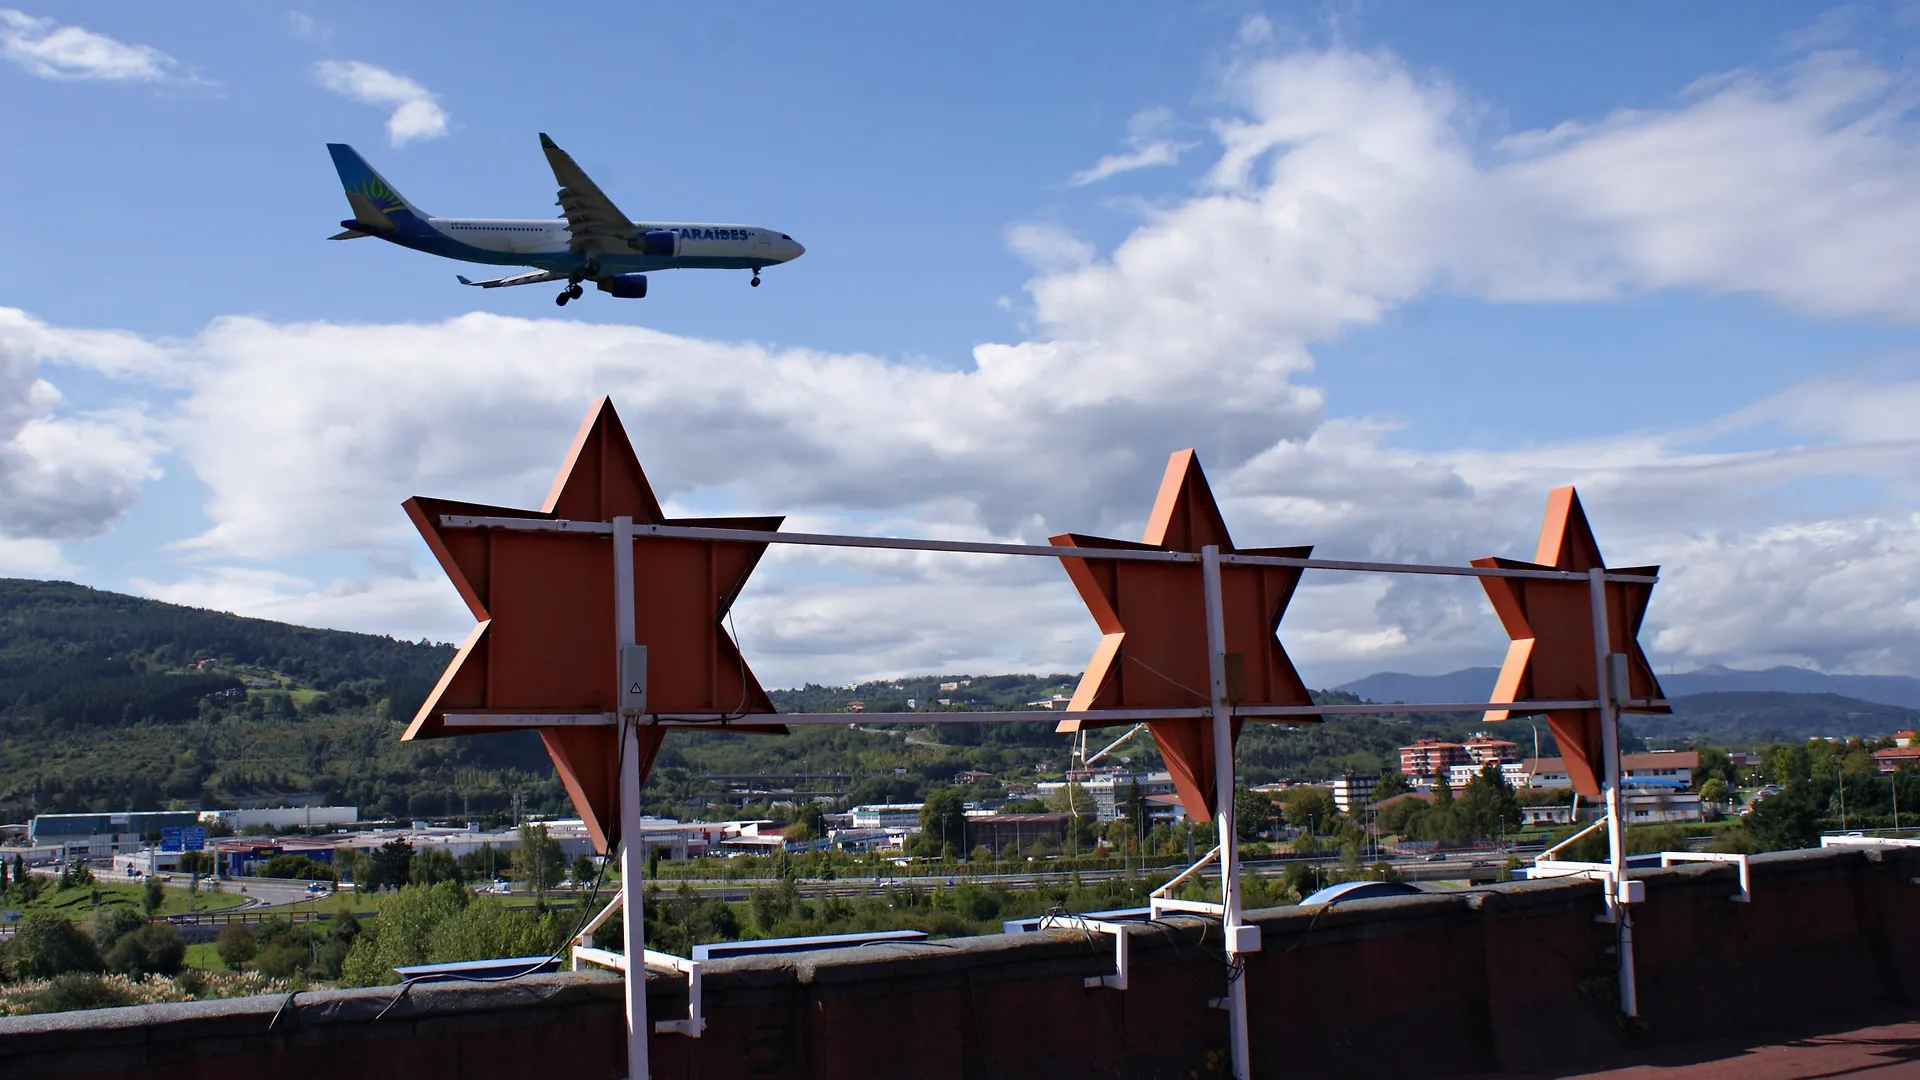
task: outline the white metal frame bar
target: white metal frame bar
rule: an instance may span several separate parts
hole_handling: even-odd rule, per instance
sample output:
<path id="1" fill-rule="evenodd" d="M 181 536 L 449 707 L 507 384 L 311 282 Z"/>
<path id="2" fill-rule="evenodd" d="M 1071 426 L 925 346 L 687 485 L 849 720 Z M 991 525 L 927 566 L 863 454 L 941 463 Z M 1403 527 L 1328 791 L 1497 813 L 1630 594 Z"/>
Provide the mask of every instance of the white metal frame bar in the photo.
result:
<path id="1" fill-rule="evenodd" d="M 1751 902 L 1751 885 L 1749 855 L 1740 853 L 1702 852 L 1661 852 L 1661 864 L 1663 868 L 1682 862 L 1732 863 L 1738 867 L 1739 892 L 1729 898 L 1734 902 L 1745 903 Z"/>
<path id="2" fill-rule="evenodd" d="M 1599 706 L 1604 774 L 1602 788 L 1608 826 L 1610 875 L 1607 883 L 1606 916 L 1616 929 L 1620 1010 L 1626 1017 L 1638 1017 L 1637 986 L 1633 948 L 1630 903 L 1640 899 L 1640 890 L 1626 877 L 1626 841 L 1622 800 L 1622 774 L 1613 671 L 1605 587 L 1607 576 L 1600 567 L 1588 571 L 1596 684 Z"/>
<path id="3" fill-rule="evenodd" d="M 1232 1073 L 1236 1080 L 1247 1080 L 1251 1075 L 1247 1005 L 1243 954 L 1260 951 L 1260 928 L 1242 924 L 1231 710 L 1227 699 L 1226 650 L 1220 570 L 1222 557 L 1217 545 L 1202 546 L 1203 595 L 1206 615 L 1215 780 L 1215 817 L 1221 878 L 1221 900 L 1225 945 L 1231 969 L 1226 997 L 1229 1017 L 1229 1045 Z"/>
<path id="4" fill-rule="evenodd" d="M 1217 859 L 1221 849 L 1216 845 L 1193 864 L 1150 894 L 1150 898 L 1161 898 L 1170 895 L 1171 891 L 1191 876 L 1197 873 Z"/>
<path id="5" fill-rule="evenodd" d="M 706 1026 L 702 1010 L 702 962 L 652 950 L 643 950 L 643 972 L 640 982 L 644 986 L 644 967 L 681 971 L 688 977 L 688 1016 L 683 1019 L 655 1021 L 652 1029 L 655 1034 L 679 1034 L 698 1039 Z M 572 970 L 579 971 L 583 965 L 599 966 L 620 972 L 629 982 L 633 981 L 626 953 L 575 944 L 573 949 Z"/>
<path id="6" fill-rule="evenodd" d="M 622 923 L 623 952 L 626 957 L 643 957 L 637 971 L 630 963 L 625 974 L 628 1080 L 650 1080 L 649 1046 L 652 1030 L 648 1024 L 646 1010 L 644 921 L 641 876 L 646 866 L 640 814 L 640 757 L 637 716 L 619 725 L 619 815 L 621 835 L 621 893 L 625 914 Z M 618 682 L 621 653 L 636 643 L 633 525 L 631 517 L 619 516 L 612 522 L 615 601 L 615 677 Z M 642 683 L 640 698 L 644 703 L 645 687 Z"/>
<path id="7" fill-rule="evenodd" d="M 1115 975 L 1084 976 L 1083 985 L 1087 988 L 1109 988 L 1122 991 L 1128 990 L 1130 964 L 1129 947 L 1130 925 L 1070 915 L 1044 915 L 1039 924 L 1040 929 L 1071 929 L 1111 935 L 1115 941 Z"/>
<path id="8" fill-rule="evenodd" d="M 1066 558 L 1198 563 L 1202 559 L 1197 553 L 1140 548 L 1089 548 L 841 534 L 820 534 L 689 526 L 635 525 L 634 535 L 654 538 L 712 540 L 852 548 L 912 550 Z M 1503 577 L 1577 581 L 1587 580 L 1585 572 L 1519 568 L 1456 566 L 1297 558 L 1221 553 L 1221 564 L 1328 570 L 1473 577 Z M 442 527 L 557 532 L 611 535 L 613 523 L 552 519 L 449 514 L 441 516 Z M 1656 583 L 1654 576 L 1604 573 L 1609 582 Z"/>

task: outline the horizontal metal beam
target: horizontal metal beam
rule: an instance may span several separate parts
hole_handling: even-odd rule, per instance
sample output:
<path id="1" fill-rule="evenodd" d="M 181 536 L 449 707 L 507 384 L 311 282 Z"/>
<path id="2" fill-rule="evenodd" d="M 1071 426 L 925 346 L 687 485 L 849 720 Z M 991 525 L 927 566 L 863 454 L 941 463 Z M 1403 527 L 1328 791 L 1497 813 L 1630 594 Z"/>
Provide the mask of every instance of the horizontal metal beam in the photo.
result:
<path id="1" fill-rule="evenodd" d="M 1199 563 L 1199 553 L 1131 548 L 1091 548 L 859 535 L 802 533 L 693 526 L 635 525 L 636 537 L 709 540 L 849 548 L 928 551 L 1044 557 L 1185 563 Z M 1239 554 L 1221 554 L 1223 564 L 1342 571 L 1474 577 L 1496 577 L 1588 581 L 1587 573 L 1544 569 L 1484 567 L 1300 558 Z M 442 527 L 611 535 L 612 523 L 557 519 L 449 514 L 441 516 Z M 1608 573 L 1606 581 L 1654 584 L 1656 576 Z"/>
<path id="2" fill-rule="evenodd" d="M 1211 717 L 1209 707 L 1150 709 L 790 713 L 694 713 L 650 714 L 641 721 L 652 726 L 698 729 L 772 725 L 930 725 L 986 723 L 1030 723 L 1088 720 L 1114 724 Z M 1541 701 L 1446 703 L 1381 703 L 1235 707 L 1233 716 L 1272 722 L 1310 724 L 1325 716 L 1378 715 L 1504 711 L 1520 715 L 1597 708 L 1599 703 L 1591 698 Z M 542 713 L 472 712 L 445 714 L 447 727 L 469 729 L 612 725 L 615 713 Z M 1651 706 L 1666 706 L 1664 698 L 1642 703 Z"/>
<path id="3" fill-rule="evenodd" d="M 615 713 L 541 713 L 473 712 L 469 713 L 447 713 L 444 717 L 445 726 L 455 728 L 597 726 L 615 724 Z"/>
<path id="4" fill-rule="evenodd" d="M 441 527 L 457 528 L 498 529 L 512 531 L 554 532 L 610 535 L 614 529 L 611 522 L 576 521 L 564 519 L 533 518 L 496 516 L 450 515 L 441 516 Z"/>
<path id="5" fill-rule="evenodd" d="M 1591 576 L 1586 572 L 1539 569 L 1413 564 L 1233 554 L 1222 553 L 1219 560 L 1224 564 L 1346 571 L 1475 577 L 1524 578 L 1588 582 Z M 1607 573 L 1604 579 L 1611 582 L 1657 583 L 1656 576 Z"/>

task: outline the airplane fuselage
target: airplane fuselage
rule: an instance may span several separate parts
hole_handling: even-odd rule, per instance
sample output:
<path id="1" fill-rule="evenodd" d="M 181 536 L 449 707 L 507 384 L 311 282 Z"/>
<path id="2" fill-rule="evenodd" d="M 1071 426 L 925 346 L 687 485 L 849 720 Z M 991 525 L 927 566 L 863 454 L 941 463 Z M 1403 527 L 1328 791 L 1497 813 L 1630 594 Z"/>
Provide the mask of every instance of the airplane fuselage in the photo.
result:
<path id="1" fill-rule="evenodd" d="M 417 216 L 403 209 L 388 214 L 399 229 L 378 236 L 398 245 L 448 258 L 475 263 L 534 267 L 559 273 L 612 274 L 686 268 L 757 270 L 792 260 L 805 249 L 777 230 L 748 225 L 707 223 L 639 223 L 622 251 L 611 243 L 596 251 L 574 251 L 566 221 L 553 219 L 490 219 Z"/>

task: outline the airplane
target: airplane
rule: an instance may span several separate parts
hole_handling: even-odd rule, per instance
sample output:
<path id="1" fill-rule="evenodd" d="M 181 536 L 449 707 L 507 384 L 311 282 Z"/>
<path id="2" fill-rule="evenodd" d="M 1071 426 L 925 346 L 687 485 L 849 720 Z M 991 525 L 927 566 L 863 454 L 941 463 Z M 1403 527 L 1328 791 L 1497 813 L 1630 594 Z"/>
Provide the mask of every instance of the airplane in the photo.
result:
<path id="1" fill-rule="evenodd" d="M 404 247 L 466 262 L 534 267 L 526 272 L 478 282 L 456 274 L 459 283 L 484 289 L 566 281 L 555 302 L 561 307 L 583 295 L 582 283 L 591 279 L 599 290 L 618 298 L 645 298 L 648 272 L 680 268 L 748 269 L 751 287 L 759 287 L 761 269 L 797 259 L 806 250 L 784 232 L 756 226 L 714 223 L 636 223 L 619 210 L 563 149 L 541 132 L 541 146 L 559 184 L 561 220 L 445 218 L 426 214 L 405 198 L 348 144 L 327 144 L 353 214 L 331 240 L 377 237 Z"/>

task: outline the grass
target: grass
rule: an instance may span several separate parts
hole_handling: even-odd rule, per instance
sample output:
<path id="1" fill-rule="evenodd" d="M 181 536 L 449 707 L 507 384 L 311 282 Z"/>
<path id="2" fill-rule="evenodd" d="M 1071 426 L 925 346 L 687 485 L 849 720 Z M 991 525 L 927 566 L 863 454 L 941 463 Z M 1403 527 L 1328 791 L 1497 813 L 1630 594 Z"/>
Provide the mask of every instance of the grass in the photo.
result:
<path id="1" fill-rule="evenodd" d="M 187 945 L 184 960 L 185 966 L 205 971 L 221 971 L 228 970 L 217 951 L 215 941 Z"/>
<path id="2" fill-rule="evenodd" d="M 121 882 L 101 882 L 96 885 L 46 889 L 32 902 L 19 909 L 24 912 L 50 910 L 78 919 L 88 917 L 93 910 L 92 893 L 97 887 L 101 898 L 101 906 L 124 904 L 140 909 L 144 896 L 144 885 Z M 232 892 L 216 893 L 203 889 L 191 899 L 191 910 L 202 911 L 222 910 L 240 905 L 246 898 Z M 169 887 L 164 890 L 165 899 L 157 914 L 168 915 L 189 912 L 189 889 Z"/>

